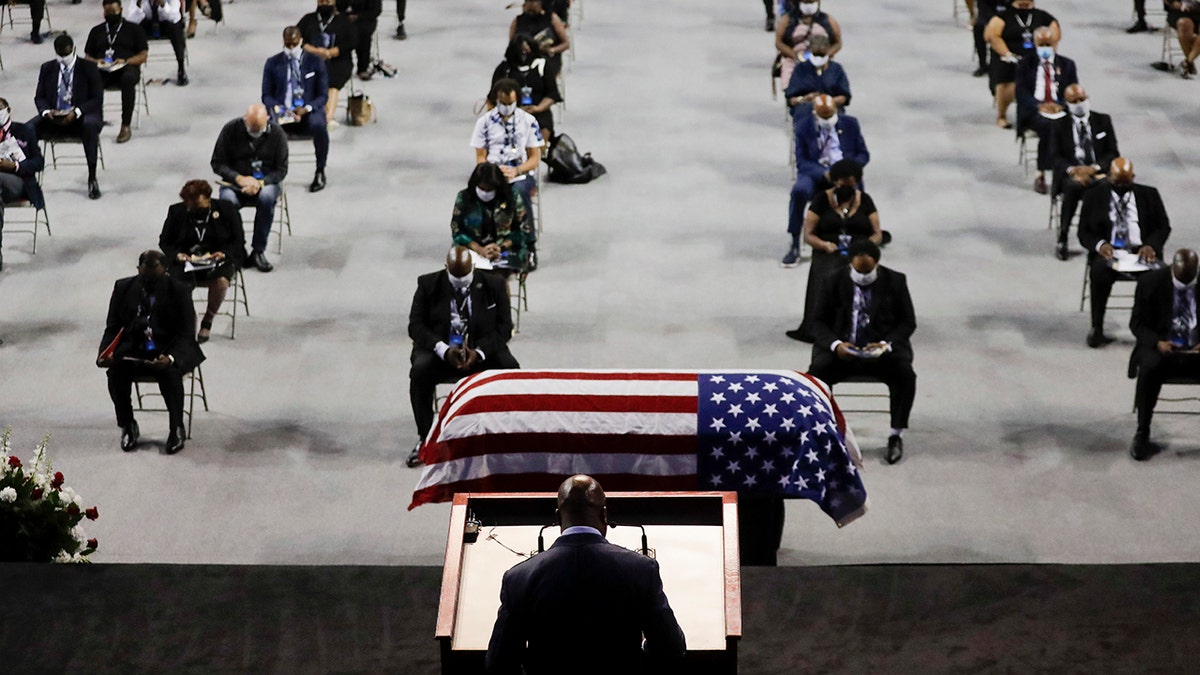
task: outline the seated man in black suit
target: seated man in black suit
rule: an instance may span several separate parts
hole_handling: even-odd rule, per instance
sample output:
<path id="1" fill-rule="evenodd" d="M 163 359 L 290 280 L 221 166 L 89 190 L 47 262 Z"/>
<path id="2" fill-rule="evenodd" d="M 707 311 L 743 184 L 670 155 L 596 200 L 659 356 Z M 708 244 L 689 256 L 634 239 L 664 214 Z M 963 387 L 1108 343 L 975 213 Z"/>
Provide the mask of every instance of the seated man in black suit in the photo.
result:
<path id="1" fill-rule="evenodd" d="M 1056 53 L 1054 33 L 1049 27 L 1041 27 L 1034 32 L 1036 53 L 1023 57 L 1015 66 L 1015 85 L 1017 108 L 1016 135 L 1020 138 L 1026 130 L 1033 130 L 1038 136 L 1037 161 L 1038 174 L 1033 187 L 1040 194 L 1046 194 L 1048 190 L 1044 173 L 1052 168 L 1051 138 L 1054 126 L 1053 120 L 1066 113 L 1065 91 L 1070 85 L 1078 83 L 1075 61 Z"/>
<path id="2" fill-rule="evenodd" d="M 130 396 L 133 381 L 140 376 L 151 375 L 158 383 L 169 414 L 170 430 L 165 449 L 167 454 L 174 454 L 183 449 L 186 435 L 183 425 L 184 388 L 182 377 L 205 359 L 195 339 L 195 314 L 189 288 L 167 276 L 163 253 L 149 249 L 139 256 L 137 275 L 119 280 L 115 283 L 109 307 L 104 335 L 101 342 L 97 365 L 107 369 L 109 393 L 115 407 L 118 426 L 122 428 L 121 447 L 126 452 L 135 449 L 141 433 L 133 414 Z"/>
<path id="3" fill-rule="evenodd" d="M 849 249 L 850 266 L 828 277 L 817 303 L 812 322 L 815 337 L 809 373 L 832 386 L 853 375 L 865 375 L 877 378 L 888 385 L 890 393 L 891 430 L 886 455 L 887 463 L 894 464 L 901 459 L 903 452 L 902 434 L 907 425 L 915 398 L 916 376 L 912 368 L 913 352 L 909 339 L 916 328 L 915 314 L 904 274 L 879 265 L 880 251 L 876 244 L 868 240 L 852 242 Z"/>
<path id="4" fill-rule="evenodd" d="M 1130 362 L 1130 376 L 1137 378 L 1135 397 L 1138 417 L 1137 428 L 1131 447 L 1131 457 L 1140 461 L 1148 459 L 1154 452 L 1150 439 L 1151 420 L 1164 380 L 1171 375 L 1181 375 L 1200 379 L 1200 334 L 1197 329 L 1197 275 L 1200 265 L 1197 254 L 1190 249 L 1178 249 L 1171 266 L 1146 273 L 1138 280 L 1130 326 L 1137 340 Z"/>
<path id="5" fill-rule="evenodd" d="M 101 72 L 101 77 L 105 89 L 120 89 L 122 104 L 121 127 L 116 139 L 117 144 L 127 142 L 131 137 L 131 121 L 136 104 L 137 88 L 141 75 L 141 65 L 146 62 L 148 55 L 148 45 L 145 33 L 140 25 L 127 21 L 122 17 L 122 0 L 103 0 L 105 22 L 92 28 L 85 44 L 85 58 L 97 64 Z"/>
<path id="6" fill-rule="evenodd" d="M 140 25 L 149 40 L 167 38 L 171 44 L 177 64 L 177 86 L 186 86 L 189 82 L 185 67 L 187 53 L 181 0 L 129 0 L 129 5 L 123 9 L 123 17 L 129 22 Z"/>
<path id="7" fill-rule="evenodd" d="M 411 467 L 419 465 L 418 450 L 433 424 L 435 391 L 437 383 L 452 381 L 483 370 L 520 368 L 507 345 L 513 329 L 509 298 L 503 278 L 490 272 L 474 272 L 469 247 L 455 246 L 448 253 L 444 270 L 419 276 L 410 311 L 408 333 L 413 342 L 410 375 L 410 398 L 419 438 L 406 463 Z"/>
<path id="8" fill-rule="evenodd" d="M 329 89 L 325 64 L 320 58 L 303 50 L 300 30 L 292 25 L 283 30 L 283 50 L 267 59 L 264 66 L 262 81 L 262 100 L 274 122 L 278 123 L 288 135 L 311 135 L 316 157 L 316 172 L 309 189 L 311 193 L 322 190 L 326 186 L 325 171 L 330 142 L 328 133 L 325 105 Z"/>
<path id="9" fill-rule="evenodd" d="M 27 125 L 12 120 L 10 107 L 6 99 L 0 99 L 0 247 L 2 243 L 4 220 L 4 205 L 26 199 L 35 208 L 45 208 L 44 197 L 36 175 L 43 170 L 44 163 L 35 132 Z M 0 270 L 3 270 L 3 256 L 0 248 Z"/>
<path id="10" fill-rule="evenodd" d="M 1110 116 L 1091 111 L 1087 93 L 1080 84 L 1068 86 L 1065 96 L 1069 113 L 1055 122 L 1054 135 L 1055 154 L 1053 195 L 1062 194 L 1061 216 L 1056 254 L 1060 260 L 1068 260 L 1067 237 L 1077 206 L 1085 191 L 1096 184 L 1103 172 L 1119 154 L 1117 139 Z"/>
<path id="11" fill-rule="evenodd" d="M 583 474 L 569 477 L 559 488 L 557 516 L 562 533 L 549 549 L 509 569 L 502 578 L 501 603 L 486 656 L 487 673 L 500 675 L 566 673 L 590 674 L 647 673 L 678 673 L 685 650 L 685 637 L 665 596 L 658 563 L 653 559 L 608 542 L 605 537 L 608 525 L 605 493 L 596 480 Z"/>
<path id="12" fill-rule="evenodd" d="M 255 206 L 256 210 L 249 263 L 262 272 L 270 272 L 274 266 L 264 257 L 274 217 L 276 203 L 288 169 L 288 148 L 286 135 L 281 128 L 270 120 L 265 105 L 253 103 L 243 117 L 232 120 L 223 127 L 215 144 L 211 160 L 211 167 L 224 181 L 219 191 L 220 199 L 239 206 Z"/>
<path id="13" fill-rule="evenodd" d="M 1163 249 L 1171 230 L 1169 220 L 1158 189 L 1134 182 L 1133 164 L 1129 159 L 1119 157 L 1111 163 L 1107 181 L 1086 193 L 1082 203 L 1078 237 L 1088 255 L 1091 292 L 1091 330 L 1087 338 L 1088 347 L 1097 348 L 1114 341 L 1103 333 L 1103 325 L 1107 302 L 1113 285 L 1118 279 L 1130 277 L 1112 267 L 1115 251 L 1122 250 L 1134 253 L 1147 264 L 1154 264 L 1161 258 Z"/>
<path id="14" fill-rule="evenodd" d="M 213 319 L 220 310 L 231 281 L 243 262 L 245 244 L 242 219 L 236 204 L 222 200 L 212 201 L 212 186 L 206 180 L 194 179 L 185 183 L 179 194 L 182 201 L 170 207 L 160 235 L 159 246 L 168 262 L 170 275 L 173 279 L 186 283 L 192 288 L 197 285 L 207 286 L 208 292 L 206 313 L 201 321 L 197 341 L 202 344 L 210 338 Z"/>
<path id="15" fill-rule="evenodd" d="M 68 137 L 81 139 L 88 169 L 88 197 L 98 199 L 101 195 L 96 175 L 100 131 L 103 125 L 103 87 L 98 68 L 88 60 L 76 58 L 74 40 L 66 33 L 54 38 L 56 58 L 41 65 L 34 99 L 39 115 L 29 122 L 41 140 Z"/>

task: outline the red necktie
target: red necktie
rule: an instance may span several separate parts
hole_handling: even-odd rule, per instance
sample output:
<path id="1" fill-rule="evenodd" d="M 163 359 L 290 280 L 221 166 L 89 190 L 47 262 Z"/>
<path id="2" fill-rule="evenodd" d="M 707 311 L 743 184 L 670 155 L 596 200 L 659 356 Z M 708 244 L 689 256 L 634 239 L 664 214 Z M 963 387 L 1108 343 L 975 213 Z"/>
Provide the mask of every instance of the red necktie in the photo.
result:
<path id="1" fill-rule="evenodd" d="M 1044 102 L 1051 102 L 1055 100 L 1053 93 L 1052 84 L 1053 76 L 1049 60 L 1043 62 L 1044 74 Z"/>

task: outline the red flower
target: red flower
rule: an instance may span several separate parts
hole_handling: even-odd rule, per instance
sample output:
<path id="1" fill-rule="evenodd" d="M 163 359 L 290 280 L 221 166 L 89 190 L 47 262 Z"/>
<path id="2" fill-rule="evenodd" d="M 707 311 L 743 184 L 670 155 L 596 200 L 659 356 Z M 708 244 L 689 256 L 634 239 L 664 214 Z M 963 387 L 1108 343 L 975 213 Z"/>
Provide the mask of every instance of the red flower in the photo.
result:
<path id="1" fill-rule="evenodd" d="M 18 457 L 14 456 L 10 456 L 8 462 L 11 467 L 17 468 L 21 467 L 21 463 Z"/>
<path id="2" fill-rule="evenodd" d="M 91 520 L 96 520 L 98 517 L 98 511 L 97 507 L 90 507 L 85 512 L 86 517 Z"/>
<path id="3" fill-rule="evenodd" d="M 61 487 L 64 481 L 64 475 L 60 472 L 56 472 L 51 482 L 51 488 L 57 489 Z"/>
<path id="4" fill-rule="evenodd" d="M 41 499 L 43 495 L 43 489 L 39 487 L 32 490 L 30 495 L 32 500 L 36 501 Z"/>
<path id="5" fill-rule="evenodd" d="M 87 548 L 93 551 L 98 548 L 98 539 L 92 538 L 87 540 L 86 545 Z"/>
<path id="6" fill-rule="evenodd" d="M 67 506 L 66 512 L 70 515 L 76 515 L 80 513 L 80 509 L 76 504 L 72 502 Z"/>

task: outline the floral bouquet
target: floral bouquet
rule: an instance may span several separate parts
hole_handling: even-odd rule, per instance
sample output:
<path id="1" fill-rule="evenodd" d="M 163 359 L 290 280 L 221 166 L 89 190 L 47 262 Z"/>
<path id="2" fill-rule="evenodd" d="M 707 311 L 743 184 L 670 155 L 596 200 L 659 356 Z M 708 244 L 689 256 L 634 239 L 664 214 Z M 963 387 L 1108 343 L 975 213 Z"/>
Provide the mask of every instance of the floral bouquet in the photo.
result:
<path id="1" fill-rule="evenodd" d="M 63 473 L 53 471 L 46 454 L 49 434 L 40 443 L 28 465 L 23 465 L 19 458 L 12 454 L 9 440 L 11 428 L 6 428 L 0 438 L 0 545 L 0 562 L 82 562 L 97 549 L 97 540 L 87 538 L 80 524 L 83 518 L 98 519 L 98 510 L 94 506 L 83 511 L 81 498 L 69 487 L 65 486 Z"/>

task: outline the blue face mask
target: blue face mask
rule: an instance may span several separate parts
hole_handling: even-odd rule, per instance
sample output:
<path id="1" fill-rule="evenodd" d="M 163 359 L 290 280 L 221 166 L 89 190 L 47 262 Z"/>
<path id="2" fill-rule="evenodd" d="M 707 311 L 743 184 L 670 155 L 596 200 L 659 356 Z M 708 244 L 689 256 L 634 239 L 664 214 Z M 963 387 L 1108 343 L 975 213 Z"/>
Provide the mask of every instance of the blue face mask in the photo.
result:
<path id="1" fill-rule="evenodd" d="M 1054 56 L 1055 52 L 1053 46 L 1038 46 L 1036 49 L 1036 53 L 1041 60 L 1049 60 Z"/>

